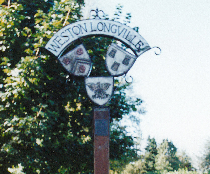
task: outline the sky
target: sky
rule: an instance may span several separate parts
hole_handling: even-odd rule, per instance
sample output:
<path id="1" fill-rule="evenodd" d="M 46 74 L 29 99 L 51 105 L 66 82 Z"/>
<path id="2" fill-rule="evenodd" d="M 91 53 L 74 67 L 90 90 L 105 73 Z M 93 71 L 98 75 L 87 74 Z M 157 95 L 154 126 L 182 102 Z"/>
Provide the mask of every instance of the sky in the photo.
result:
<path id="1" fill-rule="evenodd" d="M 118 4 L 123 5 L 123 16 L 127 13 L 131 13 L 132 17 L 129 26 L 134 27 L 139 27 L 139 34 L 148 42 L 151 47 L 157 46 L 161 48 L 161 54 L 157 56 L 154 49 L 148 51 L 139 57 L 127 75 L 133 77 L 133 96 L 139 96 L 144 102 L 143 106 L 147 112 L 143 115 L 140 115 L 141 119 L 140 127 L 142 134 L 143 143 L 141 148 L 143 148 L 148 137 L 155 138 L 159 145 L 163 139 L 169 139 L 177 147 L 179 151 L 184 151 L 193 159 L 195 164 L 197 161 L 197 156 L 201 156 L 203 152 L 205 143 L 210 139 L 210 52 L 210 0 L 115 0 L 87 0 L 86 11 L 98 8 L 110 16 L 112 16 Z"/>

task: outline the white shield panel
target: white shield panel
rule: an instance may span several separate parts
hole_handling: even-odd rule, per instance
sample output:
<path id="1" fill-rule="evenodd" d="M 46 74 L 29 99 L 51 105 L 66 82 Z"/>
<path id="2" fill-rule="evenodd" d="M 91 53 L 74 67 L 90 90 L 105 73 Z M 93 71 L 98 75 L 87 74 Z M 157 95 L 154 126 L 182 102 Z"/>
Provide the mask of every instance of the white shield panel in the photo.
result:
<path id="1" fill-rule="evenodd" d="M 87 93 L 91 100 L 95 103 L 99 105 L 103 105 L 107 103 L 110 99 L 113 92 L 114 80 L 114 78 L 112 77 L 87 77 L 85 80 L 85 84 Z"/>
<path id="2" fill-rule="evenodd" d="M 137 57 L 134 55 L 124 50 L 116 44 L 112 43 L 109 48 L 107 52 L 106 59 L 106 66 L 109 72 L 112 76 L 119 76 L 124 74 L 127 73 L 134 63 Z"/>
<path id="3" fill-rule="evenodd" d="M 59 58 L 59 60 L 66 70 L 70 73 L 77 76 L 88 76 L 89 72 L 90 74 L 91 66 L 91 61 L 89 56 L 86 50 L 82 44 L 81 44 L 63 56 Z"/>

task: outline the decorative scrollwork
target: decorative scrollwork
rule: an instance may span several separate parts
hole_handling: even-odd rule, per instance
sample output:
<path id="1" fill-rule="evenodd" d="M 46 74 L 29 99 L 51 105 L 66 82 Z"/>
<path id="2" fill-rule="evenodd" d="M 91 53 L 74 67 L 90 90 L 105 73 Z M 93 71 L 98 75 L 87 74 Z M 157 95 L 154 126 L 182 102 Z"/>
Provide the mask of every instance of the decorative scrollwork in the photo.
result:
<path id="1" fill-rule="evenodd" d="M 104 17 L 105 16 L 105 13 L 103 12 L 103 10 L 98 10 L 98 8 L 96 8 L 96 10 L 92 10 L 90 11 L 90 15 L 92 12 L 95 12 L 95 15 L 91 15 L 95 17 L 93 19 L 101 19 L 101 17 Z M 101 16 L 101 13 L 102 13 L 102 16 Z M 100 15 L 100 16 L 99 16 Z M 101 16 L 101 17 L 100 16 Z"/>
<path id="2" fill-rule="evenodd" d="M 124 75 L 125 82 L 130 84 L 133 83 L 133 77 L 132 76 L 126 77 L 128 76 Z"/>
<path id="3" fill-rule="evenodd" d="M 159 50 L 158 54 L 156 51 L 154 51 L 156 55 L 160 55 L 161 53 L 161 48 L 156 46 L 151 48 L 154 49 L 158 49 Z"/>

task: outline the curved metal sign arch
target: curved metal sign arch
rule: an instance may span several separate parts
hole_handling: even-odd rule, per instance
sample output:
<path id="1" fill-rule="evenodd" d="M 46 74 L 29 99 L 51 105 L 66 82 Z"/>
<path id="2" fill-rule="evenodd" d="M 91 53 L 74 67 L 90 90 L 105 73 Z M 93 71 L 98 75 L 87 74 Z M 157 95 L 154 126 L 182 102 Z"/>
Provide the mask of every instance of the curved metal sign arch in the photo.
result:
<path id="1" fill-rule="evenodd" d="M 136 55 L 137 56 L 139 56 L 151 48 L 144 38 L 138 33 L 133 29 L 125 25 L 118 22 L 108 20 L 96 19 L 93 19 L 89 20 L 85 20 L 76 22 L 68 25 L 61 29 L 56 33 L 54 35 L 48 42 L 45 47 L 46 49 L 56 56 L 60 56 L 65 48 L 67 47 L 73 42 L 80 38 L 88 36 L 97 35 L 112 37 L 122 42 L 131 48 Z"/>

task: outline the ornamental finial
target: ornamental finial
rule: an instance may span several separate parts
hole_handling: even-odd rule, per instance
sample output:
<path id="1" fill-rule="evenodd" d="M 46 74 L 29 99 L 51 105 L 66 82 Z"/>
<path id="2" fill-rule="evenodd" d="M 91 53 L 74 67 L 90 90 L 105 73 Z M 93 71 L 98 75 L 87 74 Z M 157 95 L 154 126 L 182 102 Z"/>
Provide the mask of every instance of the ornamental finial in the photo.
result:
<path id="1" fill-rule="evenodd" d="M 100 18 L 106 16 L 104 15 L 106 14 L 102 11 L 104 10 L 98 10 L 98 8 L 95 9 L 97 10 L 92 10 L 91 9 L 90 14 L 93 12 L 96 14 L 91 16 L 94 16 L 93 20 L 94 19 L 102 19 Z M 100 17 L 100 16 L 101 16 L 102 17 Z"/>

